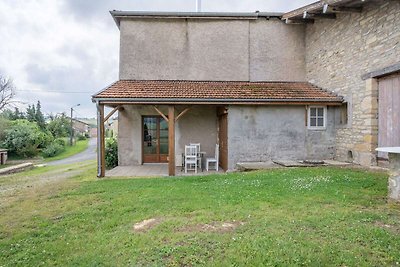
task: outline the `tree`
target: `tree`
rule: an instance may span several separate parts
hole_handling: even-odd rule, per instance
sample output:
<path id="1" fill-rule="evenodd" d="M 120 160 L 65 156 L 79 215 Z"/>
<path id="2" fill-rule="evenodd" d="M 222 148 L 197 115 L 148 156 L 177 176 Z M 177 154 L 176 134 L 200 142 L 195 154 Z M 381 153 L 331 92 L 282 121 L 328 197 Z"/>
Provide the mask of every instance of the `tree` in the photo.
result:
<path id="1" fill-rule="evenodd" d="M 67 118 L 65 114 L 61 114 L 55 116 L 51 115 L 50 117 L 50 121 L 47 126 L 47 128 L 55 138 L 66 137 L 71 133 L 71 127 L 69 119 Z"/>
<path id="2" fill-rule="evenodd" d="M 1 111 L 13 103 L 13 99 L 15 95 L 15 88 L 10 78 L 6 78 L 0 75 L 0 111 Z"/>
<path id="3" fill-rule="evenodd" d="M 28 108 L 26 110 L 26 119 L 31 122 L 36 122 L 36 110 L 34 105 L 28 105 Z"/>
<path id="4" fill-rule="evenodd" d="M 41 106 L 40 101 L 38 101 L 36 107 L 35 120 L 40 128 L 43 130 L 46 128 L 46 124 L 44 116 L 41 110 Z"/>

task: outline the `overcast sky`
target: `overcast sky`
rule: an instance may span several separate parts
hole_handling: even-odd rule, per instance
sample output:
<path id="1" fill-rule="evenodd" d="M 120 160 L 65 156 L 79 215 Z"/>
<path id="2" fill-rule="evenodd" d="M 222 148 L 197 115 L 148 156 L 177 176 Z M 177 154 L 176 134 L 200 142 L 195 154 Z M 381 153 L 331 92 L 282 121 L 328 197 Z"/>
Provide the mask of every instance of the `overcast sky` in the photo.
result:
<path id="1" fill-rule="evenodd" d="M 34 103 L 40 99 L 44 113 L 68 112 L 71 106 L 80 103 L 80 107 L 76 108 L 77 117 L 95 117 L 95 106 L 91 101 L 91 95 L 118 79 L 119 32 L 108 11 L 115 10 L 178 11 L 194 11 L 196 0 L 122 0 L 118 1 L 102 0 L 0 0 L 0 74 L 12 78 L 17 89 L 17 98 L 27 104 Z M 269 11 L 285 12 L 315 1 L 311 0 L 202 0 L 202 11 L 227 11 L 238 12 Z"/>

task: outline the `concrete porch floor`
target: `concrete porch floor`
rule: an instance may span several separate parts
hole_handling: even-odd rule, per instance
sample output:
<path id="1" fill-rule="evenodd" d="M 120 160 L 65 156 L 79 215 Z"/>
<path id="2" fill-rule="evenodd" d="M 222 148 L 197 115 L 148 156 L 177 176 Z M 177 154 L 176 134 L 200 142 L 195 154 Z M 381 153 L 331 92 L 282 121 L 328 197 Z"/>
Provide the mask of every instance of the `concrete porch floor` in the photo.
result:
<path id="1" fill-rule="evenodd" d="M 142 178 L 149 177 L 168 177 L 168 164 L 142 164 L 144 165 L 124 166 L 117 166 L 116 168 L 106 171 L 106 177 L 144 177 Z M 186 175 L 184 171 L 181 171 L 181 167 L 176 167 L 176 176 L 190 176 L 207 175 L 219 173 L 221 174 L 226 173 L 221 169 L 217 172 L 214 170 L 210 170 L 207 172 L 204 168 L 204 171 L 198 170 L 197 174 L 193 171 L 189 171 Z"/>

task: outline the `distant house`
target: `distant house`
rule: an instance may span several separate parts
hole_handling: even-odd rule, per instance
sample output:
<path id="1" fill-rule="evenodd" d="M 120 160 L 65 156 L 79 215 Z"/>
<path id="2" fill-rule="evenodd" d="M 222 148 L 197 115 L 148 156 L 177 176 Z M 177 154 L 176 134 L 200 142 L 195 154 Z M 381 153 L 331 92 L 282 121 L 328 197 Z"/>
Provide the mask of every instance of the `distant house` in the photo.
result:
<path id="1" fill-rule="evenodd" d="M 91 128 L 89 124 L 77 119 L 72 119 L 72 126 L 74 130 L 75 134 L 79 134 L 83 135 L 91 133 L 90 132 L 90 128 Z"/>
<path id="2" fill-rule="evenodd" d="M 169 162 L 169 175 L 175 175 L 175 166 L 179 165 L 184 146 L 190 142 L 199 142 L 207 155 L 213 155 L 215 144 L 220 144 L 220 166 L 226 170 L 233 170 L 237 162 L 282 159 L 300 160 L 309 159 L 335 159 L 367 165 L 375 165 L 378 157 L 374 150 L 378 146 L 400 145 L 400 74 L 400 26 L 400 2 L 396 0 L 323 0 L 287 13 L 203 13 L 111 11 L 112 15 L 121 33 L 119 80 L 93 96 L 93 101 L 97 104 L 99 128 L 99 163 L 98 176 L 104 176 L 104 120 L 119 110 L 119 129 L 118 140 L 120 165 L 133 165 L 151 162 Z M 146 147 L 149 135 L 156 137 L 152 149 Z M 104 114 L 104 106 L 114 108 L 108 116 Z"/>

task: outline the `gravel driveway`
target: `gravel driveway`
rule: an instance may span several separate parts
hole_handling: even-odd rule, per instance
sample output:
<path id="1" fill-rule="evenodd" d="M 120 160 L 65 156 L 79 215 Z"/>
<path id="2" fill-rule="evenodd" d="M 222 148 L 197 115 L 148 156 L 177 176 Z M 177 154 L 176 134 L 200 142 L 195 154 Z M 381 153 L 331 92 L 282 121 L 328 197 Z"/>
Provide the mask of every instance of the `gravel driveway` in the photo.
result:
<path id="1" fill-rule="evenodd" d="M 80 153 L 70 157 L 64 159 L 51 162 L 50 162 L 45 165 L 51 166 L 55 166 L 69 164 L 77 163 L 89 160 L 93 160 L 96 159 L 96 138 L 90 138 L 88 148 L 84 151 Z"/>

